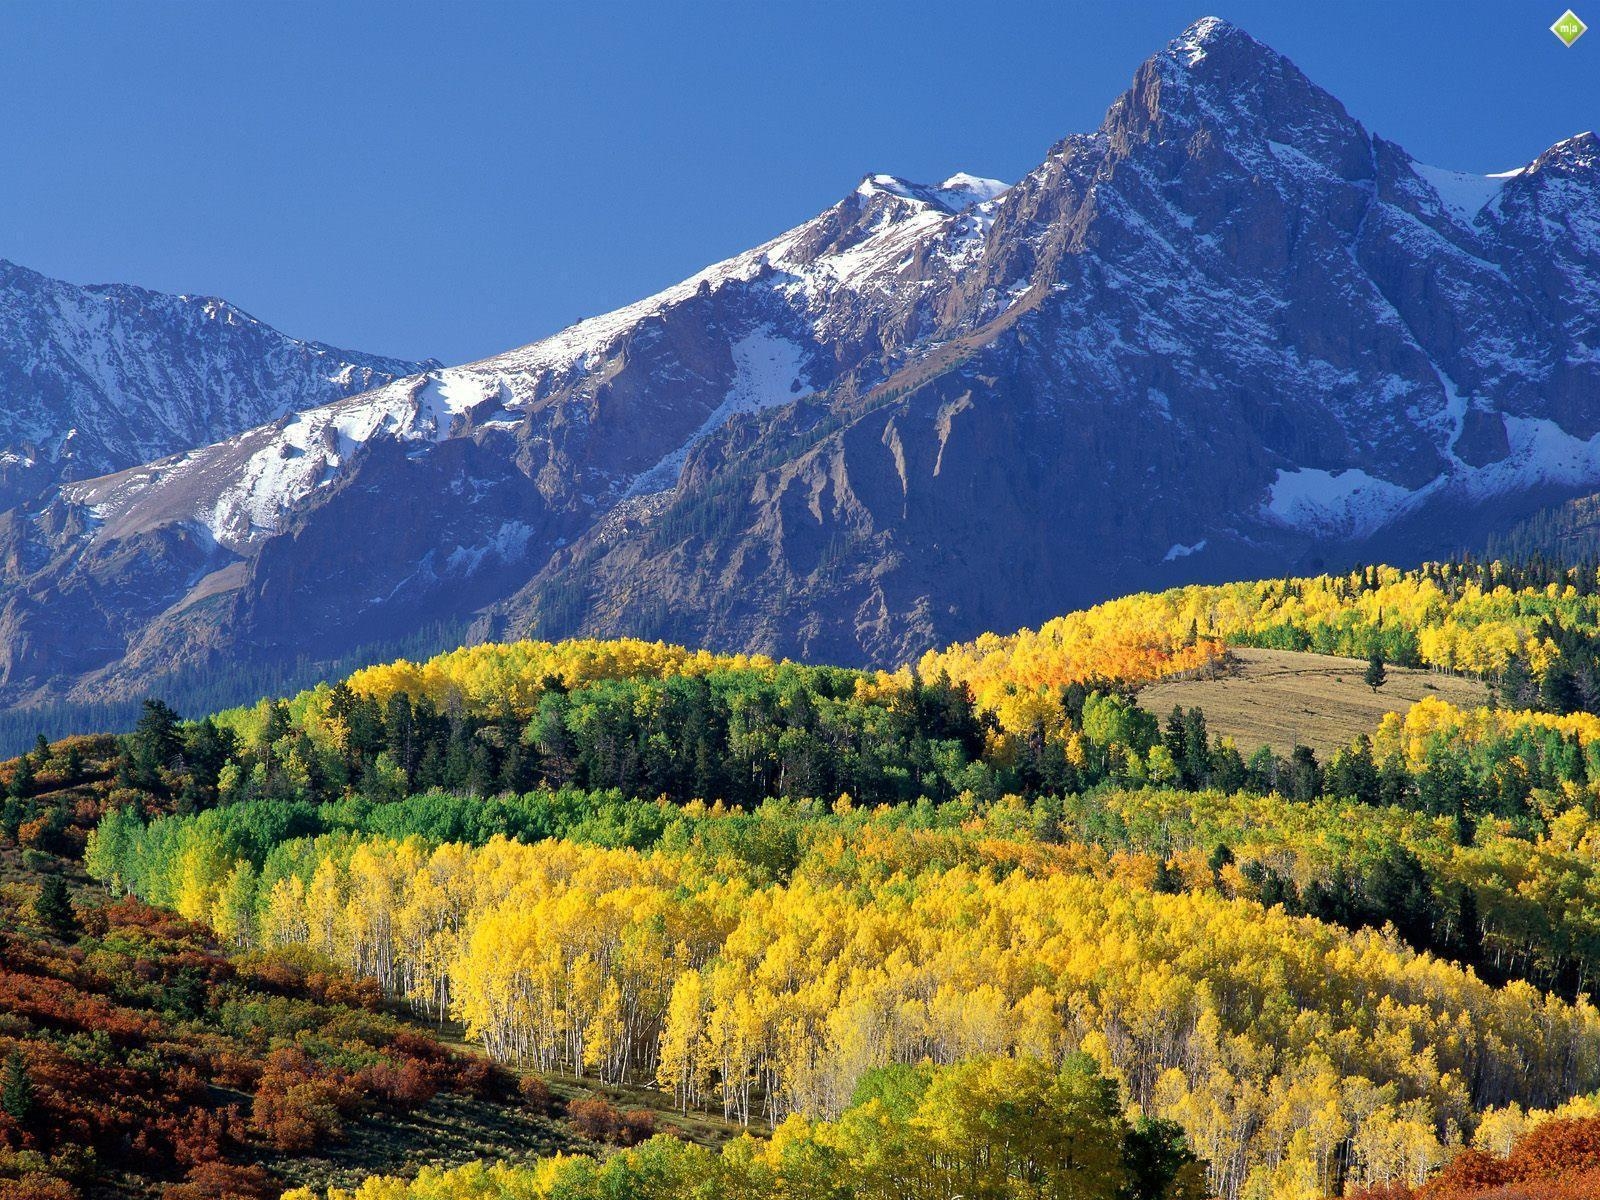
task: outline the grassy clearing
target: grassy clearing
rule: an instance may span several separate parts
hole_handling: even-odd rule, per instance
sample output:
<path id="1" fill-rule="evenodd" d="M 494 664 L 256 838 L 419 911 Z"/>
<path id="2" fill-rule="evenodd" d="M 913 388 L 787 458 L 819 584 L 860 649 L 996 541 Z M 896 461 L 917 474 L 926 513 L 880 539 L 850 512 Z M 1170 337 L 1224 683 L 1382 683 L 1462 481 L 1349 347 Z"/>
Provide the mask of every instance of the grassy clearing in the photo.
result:
<path id="1" fill-rule="evenodd" d="M 558 1123 L 514 1104 L 503 1104 L 443 1092 L 417 1111 L 399 1114 L 387 1113 L 355 1122 L 346 1129 L 344 1139 L 304 1154 L 277 1156 L 266 1163 L 291 1186 L 354 1188 L 370 1174 L 413 1176 L 424 1166 L 457 1167 L 482 1158 L 526 1163 L 551 1154 L 595 1149 Z"/>
<path id="2" fill-rule="evenodd" d="M 1235 649 L 1230 666 L 1217 678 L 1185 680 L 1146 687 L 1138 695 L 1139 704 L 1164 719 L 1174 706 L 1203 708 L 1211 732 L 1233 737 L 1246 755 L 1263 743 L 1285 754 L 1297 743 L 1310 746 L 1321 756 L 1348 742 L 1359 733 L 1373 731 L 1386 712 L 1404 712 L 1425 696 L 1433 695 L 1461 707 L 1476 707 L 1486 702 L 1487 690 L 1480 681 L 1394 666 L 1387 667 L 1388 681 L 1376 694 L 1363 683 L 1366 661 L 1314 654 L 1256 649 Z"/>
<path id="3" fill-rule="evenodd" d="M 598 1098 L 607 1100 L 620 1109 L 649 1109 L 655 1114 L 659 1130 L 715 1149 L 748 1130 L 736 1122 L 725 1120 L 719 1113 L 693 1109 L 686 1112 L 677 1110 L 670 1092 L 650 1087 L 605 1085 L 594 1079 L 581 1079 L 553 1073 L 526 1072 L 543 1078 L 559 1108 L 571 1101 Z M 481 1044 L 466 1039 L 464 1026 L 455 1020 L 438 1023 L 416 1019 L 402 1004 L 389 1009 L 396 1016 L 410 1022 L 439 1042 L 460 1053 L 484 1056 Z M 766 1126 L 756 1121 L 748 1132 L 761 1133 Z M 561 1129 L 570 1140 L 576 1138 L 563 1124 Z"/>

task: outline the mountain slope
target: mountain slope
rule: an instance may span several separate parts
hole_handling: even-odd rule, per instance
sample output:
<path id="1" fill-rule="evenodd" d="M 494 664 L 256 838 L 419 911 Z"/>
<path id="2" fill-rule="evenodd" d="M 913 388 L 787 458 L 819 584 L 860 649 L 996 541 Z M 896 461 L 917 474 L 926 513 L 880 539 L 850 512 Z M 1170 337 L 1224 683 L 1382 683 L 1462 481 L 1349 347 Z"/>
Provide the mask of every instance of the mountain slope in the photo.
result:
<path id="1" fill-rule="evenodd" d="M 63 487 L 51 500 L 10 514 L 0 532 L 0 683 L 11 697 L 134 691 L 150 671 L 223 656 L 280 657 L 397 635 L 425 621 L 476 615 L 479 635 L 630 633 L 839 661 L 900 662 L 941 641 L 1030 621 L 1117 592 L 1174 582 L 1280 571 L 1372 552 L 1412 559 L 1600 478 L 1600 143 L 1589 133 L 1555 146 L 1520 170 L 1481 179 L 1422 165 L 1360 124 L 1288 61 L 1232 25 L 1206 18 L 1145 63 L 1096 133 L 1068 137 L 1014 187 L 960 174 L 935 187 L 874 175 L 816 219 L 651 298 L 506 355 L 401 381 L 150 466 Z"/>
<path id="2" fill-rule="evenodd" d="M 0 456 L 0 506 L 8 507 L 57 481 L 91 477 L 234 434 L 289 412 L 360 392 L 426 365 L 348 351 L 287 337 L 224 301 L 209 297 L 172 296 L 125 285 L 76 286 L 0 260 Z"/>
<path id="3" fill-rule="evenodd" d="M 1600 176 L 1592 134 L 1556 146 L 1522 171 L 1480 182 L 1477 210 L 1463 208 L 1460 186 L 1372 135 L 1285 60 L 1227 24 L 1205 20 L 1144 65 L 1097 135 L 1063 141 L 1042 166 L 997 200 L 990 234 L 962 282 L 962 295 L 1020 297 L 978 344 L 937 344 L 869 393 L 861 409 L 783 410 L 759 432 L 708 450 L 662 515 L 631 537 L 596 539 L 563 553 L 510 609 L 521 618 L 583 612 L 582 629 L 630 628 L 808 654 L 899 660 L 956 630 L 1024 624 L 1064 605 L 1171 580 L 1281 571 L 1285 564 L 1339 555 L 1379 535 L 1403 558 L 1426 552 L 1439 532 L 1596 476 L 1599 391 L 1591 297 L 1599 271 Z M 804 444 L 776 465 L 764 459 L 786 438 Z"/>

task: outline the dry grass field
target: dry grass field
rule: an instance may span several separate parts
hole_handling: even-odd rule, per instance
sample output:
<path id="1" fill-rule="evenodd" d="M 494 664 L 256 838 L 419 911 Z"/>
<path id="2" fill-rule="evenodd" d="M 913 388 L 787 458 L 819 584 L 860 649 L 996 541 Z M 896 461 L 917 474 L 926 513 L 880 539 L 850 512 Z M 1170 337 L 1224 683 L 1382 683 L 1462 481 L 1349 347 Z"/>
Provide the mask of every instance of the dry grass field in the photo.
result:
<path id="1" fill-rule="evenodd" d="M 1306 653 L 1238 648 L 1232 652 L 1234 663 L 1217 678 L 1186 680 L 1147 687 L 1138 694 L 1138 703 L 1164 720 L 1174 706 L 1203 708 L 1211 732 L 1233 737 L 1246 756 L 1263 743 L 1285 754 L 1297 743 L 1311 746 L 1321 758 L 1362 732 L 1372 732 L 1386 712 L 1402 712 L 1429 694 L 1466 708 L 1485 704 L 1488 693 L 1482 682 L 1389 665 L 1387 683 L 1376 694 L 1363 683 L 1366 661 Z"/>

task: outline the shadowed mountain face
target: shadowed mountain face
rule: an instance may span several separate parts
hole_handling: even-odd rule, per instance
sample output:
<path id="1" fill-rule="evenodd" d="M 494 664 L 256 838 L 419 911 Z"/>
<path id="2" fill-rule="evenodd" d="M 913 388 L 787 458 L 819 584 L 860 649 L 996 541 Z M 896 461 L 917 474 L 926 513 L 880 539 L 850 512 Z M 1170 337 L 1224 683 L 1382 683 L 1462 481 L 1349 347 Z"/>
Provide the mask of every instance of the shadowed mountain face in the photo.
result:
<path id="1" fill-rule="evenodd" d="M 472 617 L 481 635 L 631 633 L 845 662 L 897 663 L 934 643 L 1021 624 L 1128 589 L 1334 563 L 1366 552 L 1419 558 L 1600 478 L 1600 142 L 1584 133 L 1504 176 L 1479 177 L 1423 166 L 1364 128 L 1285 59 L 1226 22 L 1204 19 L 1144 64 L 1096 133 L 1069 137 L 1012 187 L 960 174 L 935 187 L 874 175 L 816 219 L 657 296 L 494 359 L 414 376 L 147 466 L 73 484 L 9 514 L 0 533 L 0 678 L 10 695 L 126 693 L 157 671 L 229 657 L 327 653 L 446 617 Z"/>

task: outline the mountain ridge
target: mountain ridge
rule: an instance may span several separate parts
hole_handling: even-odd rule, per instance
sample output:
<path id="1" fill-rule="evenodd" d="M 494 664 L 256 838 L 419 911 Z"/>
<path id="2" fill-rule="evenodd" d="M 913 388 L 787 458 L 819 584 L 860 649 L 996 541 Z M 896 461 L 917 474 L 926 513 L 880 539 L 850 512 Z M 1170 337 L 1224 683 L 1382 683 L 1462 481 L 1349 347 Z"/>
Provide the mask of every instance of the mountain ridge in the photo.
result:
<path id="1" fill-rule="evenodd" d="M 325 343 L 290 337 L 218 296 L 168 294 L 129 284 L 74 285 L 0 258 L 0 386 L 9 401 L 0 417 L 0 508 L 8 508 L 62 481 L 98 476 L 237 433 L 291 411 L 362 391 L 429 364 L 344 350 Z"/>
<path id="2" fill-rule="evenodd" d="M 1014 627 L 1113 593 L 1338 562 L 1385 538 L 1389 558 L 1419 558 L 1474 521 L 1490 526 L 1600 480 L 1600 190 L 1592 133 L 1558 143 L 1518 170 L 1484 178 L 1431 169 L 1371 132 L 1287 59 L 1227 22 L 1203 19 L 1144 63 L 1095 133 L 1069 135 L 1015 185 L 957 175 L 937 186 L 873 175 L 819 216 L 651 297 L 499 356 L 417 375 L 146 466 L 65 487 L 0 521 L 0 688 L 11 698 L 136 690 L 161 666 L 340 647 L 441 619 L 474 619 L 474 636 L 632 634 L 841 662 L 897 663 L 976 629 Z M 52 635 L 64 613 L 78 632 L 77 648 Z"/>

